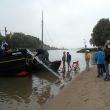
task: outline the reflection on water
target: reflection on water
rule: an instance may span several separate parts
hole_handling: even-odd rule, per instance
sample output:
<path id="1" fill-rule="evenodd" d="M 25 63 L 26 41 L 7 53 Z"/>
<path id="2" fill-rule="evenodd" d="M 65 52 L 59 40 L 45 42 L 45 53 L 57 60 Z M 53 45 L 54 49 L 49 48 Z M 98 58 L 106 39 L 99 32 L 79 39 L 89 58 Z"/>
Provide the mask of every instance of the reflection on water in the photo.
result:
<path id="1" fill-rule="evenodd" d="M 14 78 L 9 77 L 5 78 L 6 77 L 2 77 L 1 79 L 0 77 L 0 110 L 12 110 L 16 109 L 17 106 L 17 110 L 21 110 L 19 109 L 24 106 L 28 106 L 28 105 L 31 101 L 30 96 L 32 93 L 32 79 L 28 77 L 24 78 L 18 78 L 12 77 Z"/>
<path id="2" fill-rule="evenodd" d="M 22 78 L 10 77 L 1 77 L 0 80 L 0 110 L 31 110 L 35 110 L 40 107 L 38 106 L 44 104 L 48 99 L 53 97 L 54 96 L 58 94 L 59 90 L 59 89 L 58 85 L 54 83 L 57 79 L 54 77 L 46 73 L 36 73 L 36 75 L 34 75 L 27 77 Z"/>
<path id="3" fill-rule="evenodd" d="M 37 73 L 36 77 L 34 74 L 32 78 L 33 84 L 32 82 L 33 93 L 36 98 L 37 98 L 37 102 L 41 105 L 45 103 L 47 100 L 58 94 L 59 90 L 59 85 L 55 84 L 56 80 L 57 80 L 56 77 L 49 73 L 45 73 L 42 72 L 38 73 Z"/>

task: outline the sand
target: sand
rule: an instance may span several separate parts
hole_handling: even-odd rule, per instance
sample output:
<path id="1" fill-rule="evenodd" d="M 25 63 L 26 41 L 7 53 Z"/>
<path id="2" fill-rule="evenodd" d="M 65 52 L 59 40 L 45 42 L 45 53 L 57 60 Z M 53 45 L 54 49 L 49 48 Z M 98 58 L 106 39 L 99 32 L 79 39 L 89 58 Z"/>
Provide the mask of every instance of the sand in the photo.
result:
<path id="1" fill-rule="evenodd" d="M 110 81 L 104 81 L 102 77 L 100 78 L 96 78 L 96 66 L 95 66 L 89 71 L 84 71 L 73 80 L 61 90 L 61 91 L 57 96 L 50 100 L 45 104 L 41 107 L 41 110 L 110 110 Z"/>

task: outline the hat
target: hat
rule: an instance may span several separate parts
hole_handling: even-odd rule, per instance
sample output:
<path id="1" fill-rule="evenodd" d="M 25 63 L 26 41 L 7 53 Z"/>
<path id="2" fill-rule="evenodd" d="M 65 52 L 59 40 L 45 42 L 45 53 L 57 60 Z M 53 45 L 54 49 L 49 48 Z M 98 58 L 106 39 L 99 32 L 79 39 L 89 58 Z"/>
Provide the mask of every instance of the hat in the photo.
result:
<path id="1" fill-rule="evenodd" d="M 90 50 L 86 50 L 86 52 L 90 52 Z"/>

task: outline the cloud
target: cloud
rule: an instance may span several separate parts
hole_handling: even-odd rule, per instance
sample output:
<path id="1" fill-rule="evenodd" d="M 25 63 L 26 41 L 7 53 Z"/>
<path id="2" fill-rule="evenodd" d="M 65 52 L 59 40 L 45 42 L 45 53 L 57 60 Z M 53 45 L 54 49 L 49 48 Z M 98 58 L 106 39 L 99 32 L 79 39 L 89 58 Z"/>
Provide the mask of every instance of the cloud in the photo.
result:
<path id="1" fill-rule="evenodd" d="M 47 44 L 59 47 L 73 48 L 76 47 L 83 47 L 84 43 L 83 39 L 85 39 L 87 43 L 88 47 L 89 45 L 90 47 L 89 40 L 91 37 L 91 33 L 93 28 L 96 24 L 101 18 L 109 18 L 109 7 L 110 1 L 108 0 L 67 0 L 19 0 L 1 0 L 0 3 L 1 16 L 0 19 L 1 26 L 0 27 L 1 29 L 5 27 L 6 26 L 8 30 L 8 31 L 15 32 L 21 32 L 35 36 L 40 38 L 41 40 L 41 14 L 43 9 L 44 17 L 44 40 Z"/>

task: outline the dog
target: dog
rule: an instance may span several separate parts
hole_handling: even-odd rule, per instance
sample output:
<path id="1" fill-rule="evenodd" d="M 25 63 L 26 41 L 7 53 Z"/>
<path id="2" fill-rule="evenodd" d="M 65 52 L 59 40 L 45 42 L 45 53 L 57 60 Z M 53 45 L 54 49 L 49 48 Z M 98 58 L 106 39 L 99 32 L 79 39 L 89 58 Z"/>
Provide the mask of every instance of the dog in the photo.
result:
<path id="1" fill-rule="evenodd" d="M 74 61 L 76 62 L 73 62 L 72 66 L 72 70 L 75 72 L 78 72 L 80 69 L 79 65 L 79 61 Z"/>

